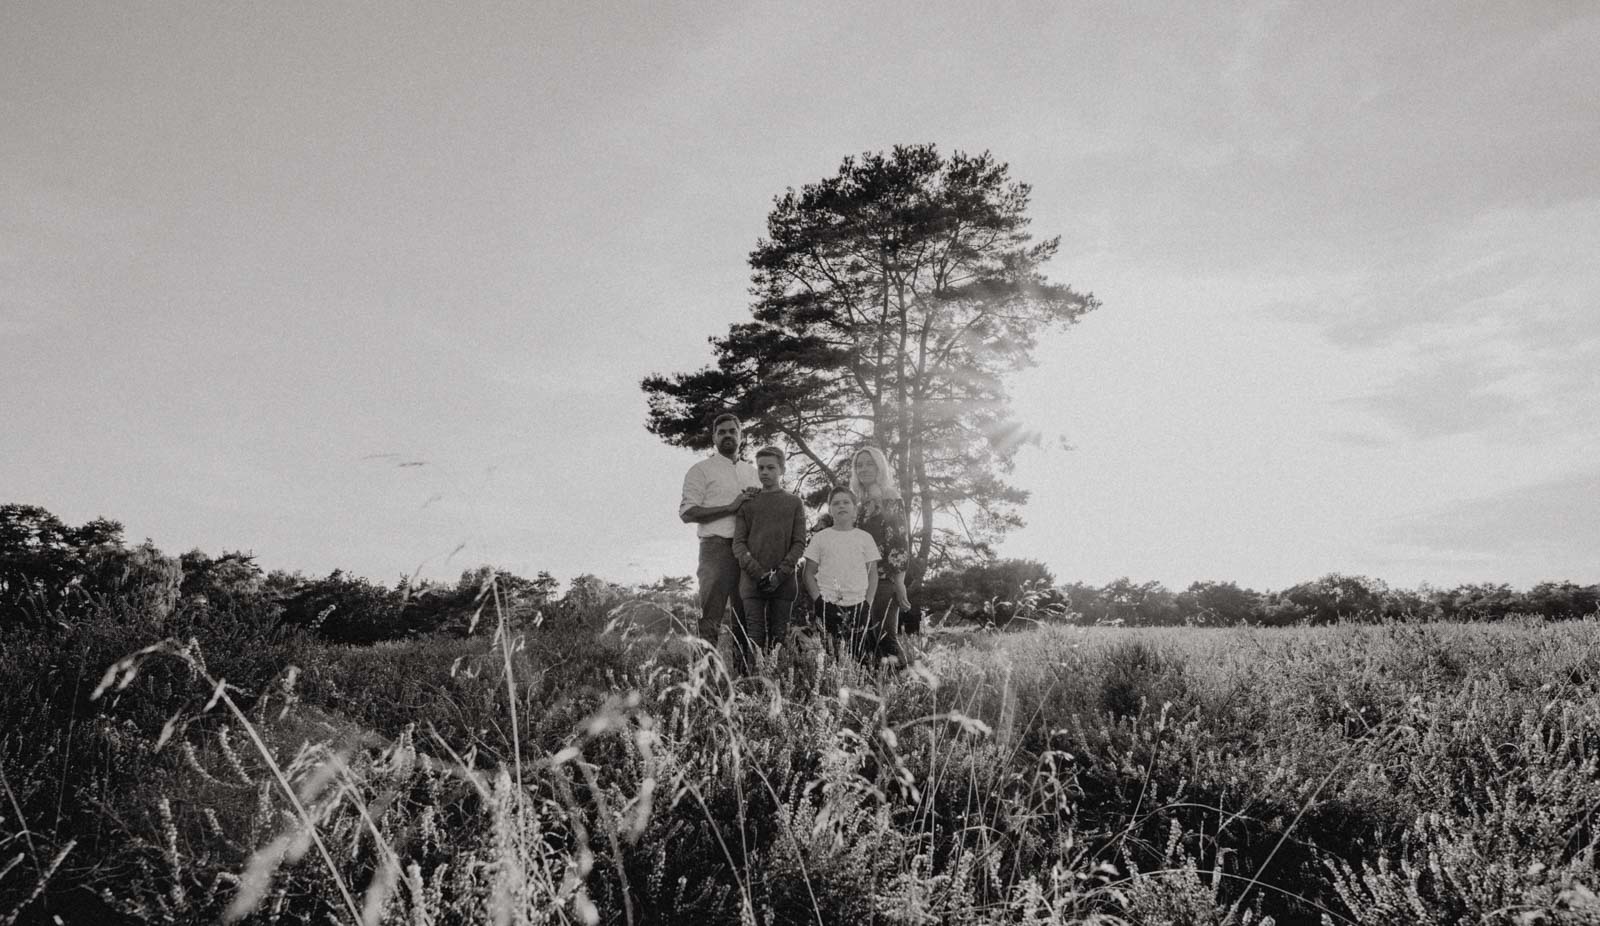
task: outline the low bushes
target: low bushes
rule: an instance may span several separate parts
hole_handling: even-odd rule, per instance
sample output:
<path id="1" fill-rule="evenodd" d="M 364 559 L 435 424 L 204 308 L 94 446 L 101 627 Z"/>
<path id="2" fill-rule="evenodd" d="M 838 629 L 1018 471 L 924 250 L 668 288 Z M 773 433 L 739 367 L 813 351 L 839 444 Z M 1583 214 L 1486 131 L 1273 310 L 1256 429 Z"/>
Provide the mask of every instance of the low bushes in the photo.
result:
<path id="1" fill-rule="evenodd" d="M 728 679 L 704 647 L 606 627 L 610 612 L 568 612 L 557 622 L 483 622 L 475 636 L 355 647 L 323 645 L 259 612 L 180 607 L 162 619 L 109 608 L 70 628 L 6 639 L 0 757 L 30 839 L 6 816 L 5 848 L 26 860 L 0 877 L 0 916 L 15 908 L 85 921 L 212 922 L 236 902 L 283 921 L 350 920 L 369 902 L 392 922 L 538 921 L 541 916 L 608 922 L 1081 922 L 1100 916 L 1131 922 L 1513 922 L 1525 912 L 1578 923 L 1592 878 L 1600 752 L 1600 626 L 1590 622 L 1230 630 L 1051 628 L 932 644 L 915 670 L 892 682 L 821 661 L 809 639 L 772 657 L 768 682 Z M 144 655 L 126 688 L 89 700 L 107 665 L 167 635 L 199 643 Z M 70 846 L 39 899 L 27 900 L 40 871 Z"/>

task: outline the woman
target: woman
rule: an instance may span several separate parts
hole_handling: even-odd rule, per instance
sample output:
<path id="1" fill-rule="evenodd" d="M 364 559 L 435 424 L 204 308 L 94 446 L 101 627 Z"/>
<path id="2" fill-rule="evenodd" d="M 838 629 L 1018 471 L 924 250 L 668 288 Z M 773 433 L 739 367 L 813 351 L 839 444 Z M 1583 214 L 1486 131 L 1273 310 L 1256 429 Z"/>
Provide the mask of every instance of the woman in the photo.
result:
<path id="1" fill-rule="evenodd" d="M 897 632 L 899 610 L 911 608 L 904 581 L 909 558 L 909 531 L 905 507 L 886 457 L 878 448 L 867 446 L 853 454 L 850 487 L 859 500 L 856 526 L 870 534 L 879 548 L 878 582 L 858 656 L 875 664 L 892 657 L 894 667 L 904 667 L 906 661 L 898 643 Z"/>

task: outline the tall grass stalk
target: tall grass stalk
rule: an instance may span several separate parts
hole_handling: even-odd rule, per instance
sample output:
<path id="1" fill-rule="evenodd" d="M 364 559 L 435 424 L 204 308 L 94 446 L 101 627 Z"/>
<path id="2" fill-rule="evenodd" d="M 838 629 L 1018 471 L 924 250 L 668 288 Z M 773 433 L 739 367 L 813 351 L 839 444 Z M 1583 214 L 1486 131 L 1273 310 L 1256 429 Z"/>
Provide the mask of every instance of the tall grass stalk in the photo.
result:
<path id="1" fill-rule="evenodd" d="M 316 821 L 306 809 L 297 790 L 290 783 L 256 727 L 232 698 L 225 680 L 212 677 L 193 653 L 194 643 L 180 647 L 173 641 L 166 641 L 145 648 L 111 665 L 91 695 L 91 701 L 97 700 L 114 685 L 117 690 L 125 689 L 136 679 L 144 659 L 160 655 L 175 657 L 184 663 L 214 691 L 206 709 L 221 703 L 244 729 L 293 810 L 304 837 L 314 845 L 328 870 L 354 923 L 363 923 L 361 910 L 320 834 Z M 224 915 L 226 921 L 234 923 L 254 910 L 273 871 L 284 856 L 291 854 L 296 840 L 287 840 L 279 847 L 287 851 L 275 856 L 270 848 L 258 852 L 242 879 L 239 893 Z"/>
<path id="2" fill-rule="evenodd" d="M 0 836 L 0 885 L 11 920 L 49 909 L 59 881 L 119 872 L 106 902 L 137 917 L 202 921 L 252 916 L 362 923 L 885 923 L 966 924 L 1189 923 L 1222 926 L 1403 922 L 1583 922 L 1600 827 L 1600 622 L 1555 626 L 1136 631 L 1052 626 L 1013 634 L 940 634 L 898 679 L 823 656 L 808 639 L 760 657 L 758 677 L 736 678 L 716 646 L 682 635 L 646 634 L 637 617 L 682 606 L 673 599 L 573 613 L 515 613 L 491 580 L 477 601 L 493 628 L 466 639 L 303 651 L 307 661 L 237 688 L 223 651 L 168 639 L 115 661 L 93 699 L 138 709 L 136 677 L 163 709 L 144 727 L 106 713 L 84 718 L 74 743 L 0 730 L 5 807 L 20 823 Z M 128 764 L 127 797 L 102 787 L 126 841 L 94 843 L 20 824 L 24 814 L 50 820 L 56 760 L 69 748 Z M 231 746 L 227 730 L 243 730 L 251 748 Z M 318 864 L 294 864 L 315 848 Z"/>

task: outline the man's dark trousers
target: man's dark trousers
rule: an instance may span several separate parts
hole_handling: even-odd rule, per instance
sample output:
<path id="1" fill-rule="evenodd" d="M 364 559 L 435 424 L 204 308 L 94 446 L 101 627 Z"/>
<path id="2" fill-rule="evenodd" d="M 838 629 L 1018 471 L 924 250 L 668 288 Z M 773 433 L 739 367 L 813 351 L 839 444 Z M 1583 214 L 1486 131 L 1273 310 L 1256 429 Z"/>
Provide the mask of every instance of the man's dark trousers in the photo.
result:
<path id="1" fill-rule="evenodd" d="M 713 645 L 717 644 L 727 605 L 732 603 L 737 619 L 743 620 L 744 608 L 738 589 L 741 571 L 733 555 L 731 538 L 708 537 L 700 539 L 699 558 L 697 574 L 701 612 L 698 629 L 699 635 Z"/>

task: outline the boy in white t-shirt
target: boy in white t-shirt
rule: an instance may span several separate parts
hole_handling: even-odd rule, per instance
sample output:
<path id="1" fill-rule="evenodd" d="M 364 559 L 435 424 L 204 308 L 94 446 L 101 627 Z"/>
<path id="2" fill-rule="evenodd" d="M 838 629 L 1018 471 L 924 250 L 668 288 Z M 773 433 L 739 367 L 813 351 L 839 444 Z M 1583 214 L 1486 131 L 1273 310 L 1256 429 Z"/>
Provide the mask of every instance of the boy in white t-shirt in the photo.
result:
<path id="1" fill-rule="evenodd" d="M 847 632 L 852 636 L 851 653 L 862 659 L 862 645 L 855 637 L 864 635 L 867 619 L 866 604 L 874 599 L 878 577 L 875 564 L 879 558 L 878 546 L 870 534 L 854 527 L 857 500 L 849 489 L 841 486 L 832 491 L 828 503 L 834 525 L 815 533 L 805 551 L 804 584 L 831 642 L 830 649 L 838 656 L 839 644 Z"/>

